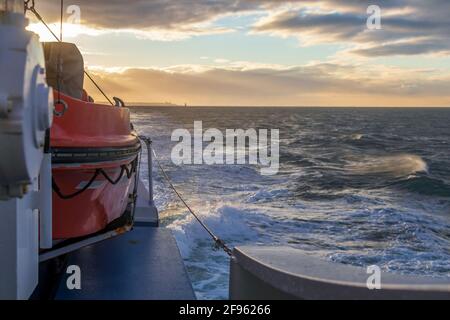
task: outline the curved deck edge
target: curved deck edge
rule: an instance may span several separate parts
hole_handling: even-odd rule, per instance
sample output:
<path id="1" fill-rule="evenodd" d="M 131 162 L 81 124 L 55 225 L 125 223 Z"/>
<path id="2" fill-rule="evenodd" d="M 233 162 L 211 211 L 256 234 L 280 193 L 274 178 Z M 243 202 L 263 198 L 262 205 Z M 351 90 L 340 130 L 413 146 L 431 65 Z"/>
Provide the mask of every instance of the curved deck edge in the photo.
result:
<path id="1" fill-rule="evenodd" d="M 450 299 L 450 278 L 439 279 L 428 277 L 405 276 L 388 273 L 381 273 L 381 290 L 368 290 L 367 281 L 372 274 L 368 274 L 366 269 L 331 262 L 308 255 L 303 251 L 287 247 L 249 247 L 236 248 L 231 262 L 230 283 L 230 299 L 234 300 L 251 299 L 293 299 L 316 300 L 403 300 L 434 299 L 445 300 Z"/>

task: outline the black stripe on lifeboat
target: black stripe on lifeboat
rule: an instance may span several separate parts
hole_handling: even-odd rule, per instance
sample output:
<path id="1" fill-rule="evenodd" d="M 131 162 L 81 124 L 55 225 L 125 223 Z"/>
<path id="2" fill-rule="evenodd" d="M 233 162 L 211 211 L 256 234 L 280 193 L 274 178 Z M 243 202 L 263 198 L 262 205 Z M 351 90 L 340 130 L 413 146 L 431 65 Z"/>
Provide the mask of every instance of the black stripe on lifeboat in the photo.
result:
<path id="1" fill-rule="evenodd" d="M 136 145 L 126 147 L 104 148 L 51 148 L 52 158 L 52 163 L 55 164 L 88 163 L 103 162 L 107 162 L 119 160 L 123 160 L 137 156 L 141 150 L 141 143 L 134 144 Z"/>

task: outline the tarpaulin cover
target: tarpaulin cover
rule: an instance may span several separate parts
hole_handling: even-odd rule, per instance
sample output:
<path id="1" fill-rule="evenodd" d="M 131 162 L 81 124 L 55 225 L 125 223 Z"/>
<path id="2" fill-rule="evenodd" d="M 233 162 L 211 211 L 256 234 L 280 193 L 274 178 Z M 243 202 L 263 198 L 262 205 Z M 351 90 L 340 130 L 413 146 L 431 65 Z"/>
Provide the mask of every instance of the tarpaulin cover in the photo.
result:
<path id="1" fill-rule="evenodd" d="M 84 78 L 84 63 L 82 55 L 76 45 L 71 43 L 48 42 L 43 44 L 46 62 L 47 81 L 50 86 L 57 90 L 59 88 L 62 93 L 77 99 L 82 99 Z M 58 61 L 61 60 L 61 71 L 59 75 L 59 87 L 58 84 Z"/>

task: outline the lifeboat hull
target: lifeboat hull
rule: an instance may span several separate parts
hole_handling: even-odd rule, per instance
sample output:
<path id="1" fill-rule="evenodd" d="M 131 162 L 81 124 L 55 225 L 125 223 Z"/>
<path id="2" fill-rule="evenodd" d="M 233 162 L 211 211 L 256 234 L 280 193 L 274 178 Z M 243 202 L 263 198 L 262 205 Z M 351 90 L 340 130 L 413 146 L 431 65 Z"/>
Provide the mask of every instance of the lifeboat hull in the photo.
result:
<path id="1" fill-rule="evenodd" d="M 63 104 L 58 103 L 56 107 L 58 115 L 55 117 L 50 136 L 50 141 L 53 163 L 52 167 L 53 181 L 53 240 L 64 240 L 88 236 L 102 231 L 110 224 L 123 216 L 133 201 L 136 183 L 137 166 L 140 149 L 140 143 L 130 124 L 130 115 L 128 109 L 102 105 L 79 100 L 60 94 L 55 93 L 55 101 L 62 100 Z"/>

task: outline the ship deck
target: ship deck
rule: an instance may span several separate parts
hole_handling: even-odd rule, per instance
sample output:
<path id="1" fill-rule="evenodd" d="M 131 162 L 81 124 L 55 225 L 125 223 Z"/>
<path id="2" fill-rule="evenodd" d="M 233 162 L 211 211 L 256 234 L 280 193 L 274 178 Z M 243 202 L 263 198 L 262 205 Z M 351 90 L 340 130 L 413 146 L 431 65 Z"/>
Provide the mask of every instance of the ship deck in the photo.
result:
<path id="1" fill-rule="evenodd" d="M 68 260 L 68 265 L 75 265 L 81 268 L 81 290 L 68 290 L 66 283 L 68 275 L 64 276 L 58 288 L 55 298 L 57 300 L 195 300 L 195 295 L 184 265 L 174 238 L 169 229 L 150 227 L 136 227 L 134 230 L 116 238 L 86 247 L 69 255 Z"/>
<path id="2" fill-rule="evenodd" d="M 135 226 L 133 230 L 117 237 L 93 244 L 67 255 L 67 266 L 79 266 L 81 273 L 81 290 L 69 290 L 67 284 L 70 274 L 64 274 L 57 287 L 55 300 L 195 300 L 196 297 L 177 244 L 170 230 L 159 226 L 158 212 L 154 206 L 150 204 L 148 192 L 144 185 L 140 181 L 138 192 L 138 199 L 135 217 Z"/>

